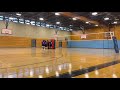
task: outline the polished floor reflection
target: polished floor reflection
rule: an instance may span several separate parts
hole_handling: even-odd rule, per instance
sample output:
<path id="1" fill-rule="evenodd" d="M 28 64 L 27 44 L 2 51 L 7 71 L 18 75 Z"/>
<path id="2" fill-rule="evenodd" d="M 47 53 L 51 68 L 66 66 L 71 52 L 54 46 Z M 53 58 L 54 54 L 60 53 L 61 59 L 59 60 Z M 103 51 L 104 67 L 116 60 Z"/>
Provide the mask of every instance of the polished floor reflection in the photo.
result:
<path id="1" fill-rule="evenodd" d="M 74 77 L 75 78 L 120 78 L 120 71 L 119 67 L 120 69 L 120 64 L 115 64 L 117 65 L 108 66 L 110 67 L 103 68 L 99 70 L 95 70 L 89 73 L 85 73 L 85 74 Z"/>
<path id="2" fill-rule="evenodd" d="M 113 64 L 109 64 L 109 65 L 100 69 L 96 69 L 96 66 L 94 70 L 90 72 L 87 72 L 87 69 L 91 67 L 99 65 L 103 65 L 110 62 L 119 61 L 120 59 L 120 55 L 114 53 L 114 50 L 110 49 L 96 49 L 70 48 L 65 48 L 49 49 L 44 50 L 40 48 L 1 48 L 0 51 L 0 78 L 45 78 L 54 77 L 58 78 L 62 75 L 63 76 L 68 75 L 68 74 L 74 78 L 96 78 L 96 77 L 100 78 L 104 78 L 104 74 L 105 75 L 106 75 L 105 77 L 120 77 L 120 75 L 117 75 L 117 72 L 119 72 L 119 62 Z M 106 73 L 109 71 L 111 71 L 110 75 Z M 79 76 L 79 71 L 82 74 L 80 75 Z M 114 71 L 117 70 L 117 71 L 115 74 Z M 104 73 L 102 77 L 101 73 Z M 76 74 L 78 76 L 73 76 Z M 82 71 L 79 70 L 84 70 L 84 72 Z M 114 67 L 114 69 L 112 68 L 110 67 Z"/>

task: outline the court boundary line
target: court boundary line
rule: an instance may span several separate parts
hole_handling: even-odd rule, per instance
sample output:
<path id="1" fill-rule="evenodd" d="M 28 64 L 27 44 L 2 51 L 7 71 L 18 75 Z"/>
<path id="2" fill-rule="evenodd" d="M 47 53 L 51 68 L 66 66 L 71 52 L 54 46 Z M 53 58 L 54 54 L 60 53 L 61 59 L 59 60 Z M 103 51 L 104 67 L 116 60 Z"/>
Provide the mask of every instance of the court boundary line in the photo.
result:
<path id="1" fill-rule="evenodd" d="M 44 63 L 44 62 L 40 62 L 36 63 L 28 64 L 23 65 L 10 67 L 4 68 L 0 68 L 1 69 L 5 69 L 12 68 L 21 67 L 33 65 L 37 64 Z M 63 55 L 59 56 L 61 57 L 54 58 L 55 60 L 59 59 L 63 57 Z M 45 61 L 46 62 L 54 61 L 53 60 L 52 58 L 51 60 Z"/>
<path id="2" fill-rule="evenodd" d="M 105 68 L 110 66 L 115 65 L 120 63 L 120 60 L 114 60 L 116 61 L 109 62 L 102 64 L 100 64 L 98 65 L 85 68 L 72 71 L 70 75 L 69 72 L 65 73 L 59 75 L 59 77 L 54 76 L 48 77 L 46 78 L 70 78 L 81 75 L 92 72 L 93 71 Z"/>

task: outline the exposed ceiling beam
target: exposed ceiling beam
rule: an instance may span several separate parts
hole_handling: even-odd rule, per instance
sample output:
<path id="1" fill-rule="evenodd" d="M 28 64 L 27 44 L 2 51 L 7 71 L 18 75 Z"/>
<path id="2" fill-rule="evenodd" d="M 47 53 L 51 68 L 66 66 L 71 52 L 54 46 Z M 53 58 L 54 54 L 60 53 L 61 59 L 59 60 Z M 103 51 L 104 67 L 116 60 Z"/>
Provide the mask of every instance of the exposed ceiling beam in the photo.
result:
<path id="1" fill-rule="evenodd" d="M 102 25 L 98 22 L 90 19 L 83 16 L 81 16 L 74 14 L 70 12 L 61 12 L 61 15 L 68 16 L 66 17 L 76 18 L 78 20 L 86 22 L 88 21 L 93 24 L 96 24 L 100 26 Z M 102 26 L 104 26 L 103 24 Z"/>

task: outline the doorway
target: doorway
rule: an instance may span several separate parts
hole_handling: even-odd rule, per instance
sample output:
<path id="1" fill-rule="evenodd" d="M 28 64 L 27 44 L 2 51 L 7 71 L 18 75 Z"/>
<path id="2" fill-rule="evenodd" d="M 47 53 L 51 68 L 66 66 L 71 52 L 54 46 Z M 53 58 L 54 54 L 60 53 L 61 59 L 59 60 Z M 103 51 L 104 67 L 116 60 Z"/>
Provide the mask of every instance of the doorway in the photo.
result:
<path id="1" fill-rule="evenodd" d="M 31 43 L 31 47 L 36 47 L 36 39 L 32 39 Z"/>
<path id="2" fill-rule="evenodd" d="M 59 48 L 62 48 L 62 41 L 59 41 Z"/>

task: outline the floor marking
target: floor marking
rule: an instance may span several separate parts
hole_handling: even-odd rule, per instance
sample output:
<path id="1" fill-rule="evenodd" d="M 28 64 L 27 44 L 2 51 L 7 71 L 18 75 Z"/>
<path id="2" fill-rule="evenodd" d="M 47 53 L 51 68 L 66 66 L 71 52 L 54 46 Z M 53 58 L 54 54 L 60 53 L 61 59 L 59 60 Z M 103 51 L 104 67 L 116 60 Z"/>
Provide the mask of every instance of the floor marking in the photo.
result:
<path id="1" fill-rule="evenodd" d="M 97 70 L 108 67 L 114 65 L 119 64 L 120 62 L 120 60 L 116 60 L 114 61 L 102 64 L 96 65 L 97 66 L 93 66 L 86 68 L 82 68 L 84 69 L 72 71 L 71 75 L 70 76 L 69 72 L 62 74 L 59 75 L 59 78 L 69 78 L 81 75 L 91 72 L 96 70 L 97 67 Z M 47 77 L 50 78 L 56 78 L 56 76 L 50 76 L 52 77 Z M 115 75 L 114 74 L 114 76 L 115 76 Z"/>

